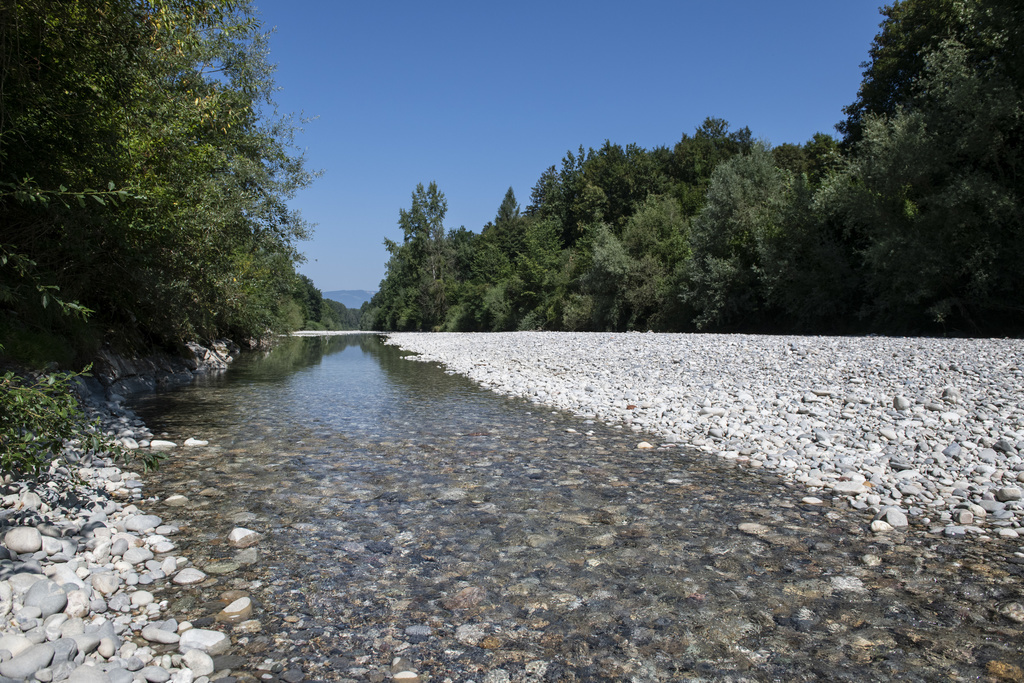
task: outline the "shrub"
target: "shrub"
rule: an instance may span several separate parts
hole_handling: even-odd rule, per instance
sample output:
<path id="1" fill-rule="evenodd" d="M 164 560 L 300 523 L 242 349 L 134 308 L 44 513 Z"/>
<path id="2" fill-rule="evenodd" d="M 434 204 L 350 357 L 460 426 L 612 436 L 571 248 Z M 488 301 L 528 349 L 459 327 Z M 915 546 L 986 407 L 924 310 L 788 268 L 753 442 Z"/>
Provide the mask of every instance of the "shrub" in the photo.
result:
<path id="1" fill-rule="evenodd" d="M 0 472 L 13 474 L 37 476 L 45 471 L 54 460 L 63 460 L 65 442 L 71 442 L 84 452 L 108 452 L 125 463 L 132 458 L 132 452 L 107 440 L 100 429 L 98 420 L 88 421 L 71 386 L 82 373 L 49 373 L 30 379 L 21 378 L 13 372 L 6 372 L 0 379 Z M 145 450 L 138 457 L 146 469 L 155 468 L 161 455 Z"/>

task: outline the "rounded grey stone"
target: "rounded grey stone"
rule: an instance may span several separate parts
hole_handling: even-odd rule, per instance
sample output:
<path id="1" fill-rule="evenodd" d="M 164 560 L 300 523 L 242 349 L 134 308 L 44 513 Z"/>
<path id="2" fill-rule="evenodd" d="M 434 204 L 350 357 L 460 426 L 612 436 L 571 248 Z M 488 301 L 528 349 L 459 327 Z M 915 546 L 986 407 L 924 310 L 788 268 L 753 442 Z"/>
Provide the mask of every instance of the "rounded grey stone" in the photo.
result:
<path id="1" fill-rule="evenodd" d="M 187 567 L 177 573 L 172 580 L 176 585 L 191 585 L 200 583 L 206 580 L 207 576 L 204 572 L 192 567 Z"/>
<path id="2" fill-rule="evenodd" d="M 161 518 L 155 515 L 137 515 L 128 519 L 125 523 L 125 529 L 129 531 L 133 531 L 137 532 L 155 528 L 161 525 L 162 521 Z"/>
<path id="3" fill-rule="evenodd" d="M 99 667 L 83 665 L 72 671 L 68 678 L 66 679 L 68 683 L 113 683 L 113 677 L 103 672 Z"/>
<path id="4" fill-rule="evenodd" d="M 206 676 L 212 674 L 215 670 L 215 666 L 212 657 L 198 648 L 185 653 L 182 658 L 184 664 L 191 670 L 195 677 Z"/>
<path id="5" fill-rule="evenodd" d="M 126 538 L 117 538 L 112 544 L 110 548 L 110 554 L 116 556 L 122 556 L 129 548 L 129 544 Z"/>
<path id="6" fill-rule="evenodd" d="M 180 636 L 176 633 L 158 628 L 154 625 L 147 625 L 141 632 L 142 637 L 147 641 L 162 644 L 174 644 L 179 642 Z"/>
<path id="7" fill-rule="evenodd" d="M 5 662 L 0 663 L 0 675 L 12 678 L 29 678 L 37 671 L 50 665 L 54 655 L 54 647 L 48 643 L 42 643 L 31 647 L 19 655 Z"/>
<path id="8" fill-rule="evenodd" d="M 7 548 L 12 551 L 20 554 L 25 553 L 34 553 L 38 551 L 42 548 L 42 537 L 39 531 L 32 527 L 15 527 L 6 533 L 4 537 L 4 543 Z"/>
<path id="9" fill-rule="evenodd" d="M 121 580 L 118 575 L 108 572 L 93 574 L 90 578 L 93 588 L 100 593 L 104 595 L 110 595 L 116 591 L 121 584 Z"/>
<path id="10" fill-rule="evenodd" d="M 40 609 L 42 619 L 64 610 L 68 601 L 67 593 L 57 584 L 50 580 L 43 580 L 35 583 L 26 594 L 24 601 L 25 606 L 34 606 Z"/>
<path id="11" fill-rule="evenodd" d="M 150 683 L 165 683 L 171 678 L 171 674 L 167 670 L 160 666 L 146 666 L 138 672 L 144 679 Z"/>
<path id="12" fill-rule="evenodd" d="M 218 631 L 194 628 L 184 632 L 181 636 L 179 642 L 179 652 L 186 653 L 190 650 L 197 649 L 213 656 L 222 654 L 230 648 L 230 640 L 227 635 Z"/>
<path id="13" fill-rule="evenodd" d="M 142 563 L 154 558 L 153 552 L 145 548 L 139 547 L 134 547 L 127 550 L 123 553 L 123 559 L 133 565 Z"/>
<path id="14" fill-rule="evenodd" d="M 1022 489 L 1015 487 L 1004 487 L 997 490 L 995 495 L 996 500 L 1000 502 L 1020 501 L 1022 497 Z"/>

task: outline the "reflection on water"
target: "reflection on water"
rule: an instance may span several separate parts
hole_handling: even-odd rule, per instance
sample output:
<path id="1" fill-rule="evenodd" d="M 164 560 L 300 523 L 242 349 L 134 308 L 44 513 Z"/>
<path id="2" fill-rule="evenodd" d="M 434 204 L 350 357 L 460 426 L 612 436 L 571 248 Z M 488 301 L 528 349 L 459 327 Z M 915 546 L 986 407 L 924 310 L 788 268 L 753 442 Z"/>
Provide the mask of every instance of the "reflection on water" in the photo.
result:
<path id="1" fill-rule="evenodd" d="M 255 667 L 274 661 L 279 672 L 300 666 L 308 679 L 375 681 L 391 679 L 393 659 L 431 681 L 918 680 L 1013 680 L 1021 671 L 1020 566 L 1011 549 L 999 544 L 954 544 L 912 533 L 875 537 L 863 531 L 866 521 L 826 505 L 802 505 L 798 488 L 677 448 L 637 451 L 637 436 L 485 392 L 433 365 L 410 362 L 369 334 L 345 337 L 292 339 L 269 353 L 243 357 L 226 374 L 176 392 L 151 397 L 135 406 L 153 429 L 174 439 L 209 438 L 210 449 L 178 451 L 156 476 L 149 490 L 163 499 L 176 492 L 191 499 L 184 509 L 151 504 L 155 512 L 182 523 L 184 552 L 218 580 L 200 589 L 171 589 L 172 606 L 202 625 L 227 589 L 245 590 L 259 602 L 256 621 L 232 630 L 236 651 Z M 236 524 L 264 533 L 257 552 L 233 550 L 222 541 Z"/>

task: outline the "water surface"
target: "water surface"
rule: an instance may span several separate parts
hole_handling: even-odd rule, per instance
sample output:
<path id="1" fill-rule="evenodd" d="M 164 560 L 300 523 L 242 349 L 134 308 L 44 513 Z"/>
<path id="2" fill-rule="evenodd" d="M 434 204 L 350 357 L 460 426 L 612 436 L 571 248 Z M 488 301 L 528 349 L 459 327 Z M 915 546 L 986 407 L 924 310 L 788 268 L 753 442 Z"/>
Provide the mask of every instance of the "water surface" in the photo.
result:
<path id="1" fill-rule="evenodd" d="M 410 361 L 372 335 L 291 339 L 269 353 L 243 356 L 224 374 L 134 405 L 153 430 L 180 442 L 190 436 L 211 440 L 206 449 L 179 449 L 147 485 L 147 509 L 182 524 L 181 551 L 214 578 L 200 589 L 167 589 L 173 608 L 200 625 L 208 624 L 229 590 L 245 591 L 257 601 L 254 621 L 230 629 L 235 643 L 233 675 L 308 680 L 389 681 L 393 669 L 412 668 L 426 681 L 847 681 L 1020 680 L 1022 661 L 1019 548 L 1000 541 L 945 541 L 915 531 L 875 536 L 865 530 L 870 520 L 830 504 L 802 505 L 803 491 L 773 477 L 681 448 L 635 449 L 643 436 L 484 391 L 434 365 Z M 264 534 L 256 550 L 236 551 L 223 540 L 235 525 Z M 171 508 L 159 502 L 173 494 L 186 495 L 190 505 Z"/>

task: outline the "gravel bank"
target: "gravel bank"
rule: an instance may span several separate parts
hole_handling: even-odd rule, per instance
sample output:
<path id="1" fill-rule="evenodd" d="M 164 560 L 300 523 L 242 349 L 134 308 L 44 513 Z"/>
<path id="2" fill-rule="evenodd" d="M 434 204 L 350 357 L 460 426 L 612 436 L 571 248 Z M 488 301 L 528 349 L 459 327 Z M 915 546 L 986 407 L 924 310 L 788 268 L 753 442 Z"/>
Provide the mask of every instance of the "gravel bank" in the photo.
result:
<path id="1" fill-rule="evenodd" d="M 139 509 L 144 504 L 142 475 L 129 466 L 120 466 L 102 454 L 87 454 L 67 443 L 63 458 L 36 480 L 15 480 L 7 475 L 0 485 L 0 682 L 26 680 L 44 683 L 68 680 L 74 683 L 205 683 L 213 678 L 232 681 L 225 656 L 232 643 L 229 636 L 216 628 L 198 628 L 167 613 L 171 599 L 204 583 L 208 577 L 178 553 L 174 537 L 179 528 Z M 118 394 L 110 401 L 93 396 L 85 407 L 91 418 L 99 418 L 104 433 L 130 449 L 172 450 L 179 445 L 156 438 L 132 412 L 124 408 Z M 245 604 L 226 605 L 224 623 L 235 623 Z M 206 442 L 190 439 L 181 444 L 183 448 L 202 448 Z"/>
<path id="2" fill-rule="evenodd" d="M 491 390 L 578 414 L 584 421 L 600 421 L 775 472 L 805 485 L 809 499 L 822 493 L 846 497 L 853 508 L 874 513 L 872 527 L 877 533 L 912 524 L 934 534 L 1017 537 L 1024 534 L 1024 344 L 1021 340 L 767 336 L 694 334 L 524 332 L 481 334 L 390 334 L 387 342 L 421 355 L 416 360 L 441 362 L 449 371 L 465 375 Z"/>

